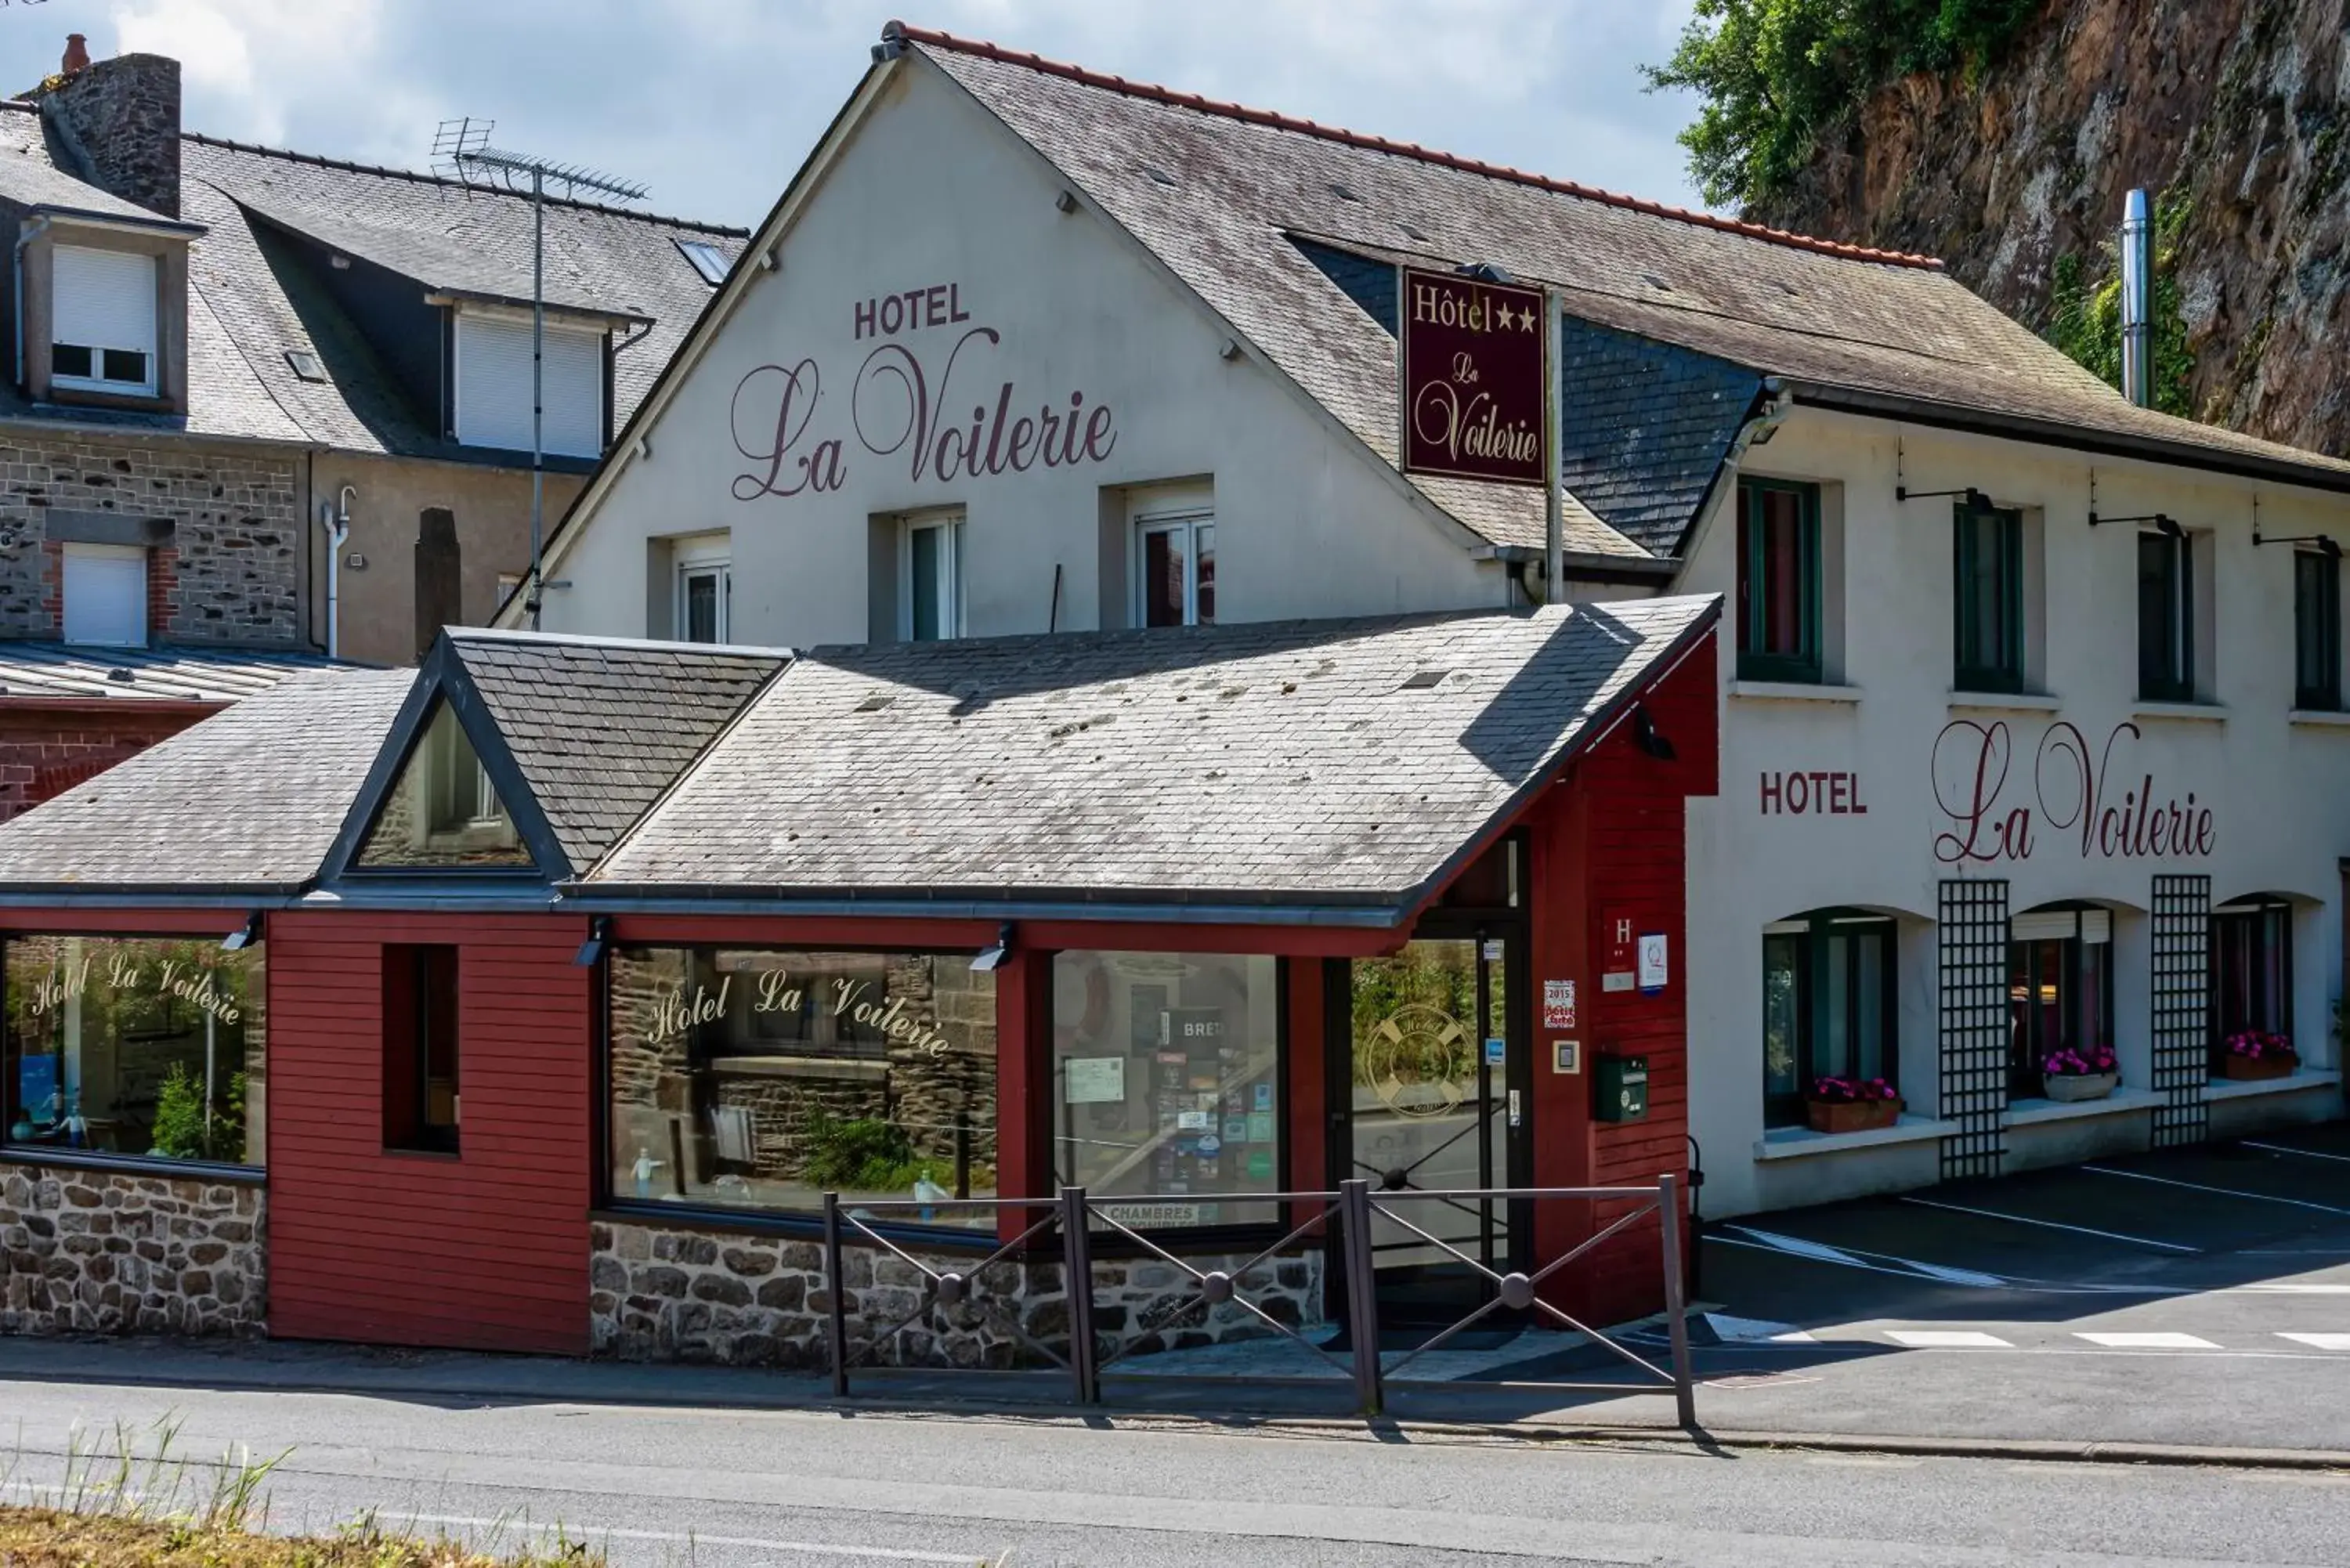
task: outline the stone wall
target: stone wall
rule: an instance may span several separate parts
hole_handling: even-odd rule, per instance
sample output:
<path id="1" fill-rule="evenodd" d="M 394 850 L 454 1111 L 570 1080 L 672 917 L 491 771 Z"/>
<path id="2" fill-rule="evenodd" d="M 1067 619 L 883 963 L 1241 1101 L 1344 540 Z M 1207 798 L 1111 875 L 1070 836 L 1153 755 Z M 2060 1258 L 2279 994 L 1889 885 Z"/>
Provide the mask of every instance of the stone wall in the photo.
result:
<path id="1" fill-rule="evenodd" d="M 0 440 L 0 638 L 57 639 L 60 634 L 58 534 L 91 537 L 90 529 L 50 528 L 48 515 L 151 521 L 165 539 L 150 546 L 151 641 L 258 647 L 298 647 L 302 637 L 299 606 L 302 533 L 297 465 L 293 458 L 259 450 L 231 454 L 182 445 L 22 431 Z"/>
<path id="2" fill-rule="evenodd" d="M 0 1167 L 0 1334 L 41 1334 L 74 1332 L 259 1335 L 265 1321 L 265 1198 L 260 1186 L 26 1165 Z"/>
<path id="3" fill-rule="evenodd" d="M 128 54 L 93 63 L 50 90 L 35 89 L 74 163 L 88 162 L 88 176 L 109 193 L 167 216 L 180 215 L 182 87 L 179 61 L 153 54 Z"/>
<path id="4" fill-rule="evenodd" d="M 827 1295 L 821 1243 L 611 1220 L 592 1227 L 590 1324 L 594 1353 L 620 1359 L 818 1368 L 826 1366 Z M 971 1279 L 972 1301 L 952 1309 L 931 1308 L 865 1357 L 879 1365 L 1005 1367 L 1045 1364 L 1020 1334 L 1066 1354 L 1068 1319 L 1063 1265 L 1049 1258 L 999 1262 Z M 1191 1293 L 1190 1275 L 1161 1259 L 1097 1259 L 1093 1268 L 1096 1329 L 1105 1355 L 1125 1347 L 1137 1355 L 1274 1333 L 1238 1303 L 1177 1308 Z M 852 1345 L 861 1345 L 921 1303 L 925 1281 L 911 1263 L 869 1246 L 844 1250 L 845 1300 Z M 1299 1327 L 1323 1319 L 1323 1256 L 1317 1248 L 1267 1261 L 1235 1280 L 1241 1294 L 1284 1324 Z M 937 1271 L 970 1272 L 984 1254 L 909 1251 Z M 1233 1270 L 1248 1261 L 1245 1256 L 1187 1260 L 1195 1268 Z"/>

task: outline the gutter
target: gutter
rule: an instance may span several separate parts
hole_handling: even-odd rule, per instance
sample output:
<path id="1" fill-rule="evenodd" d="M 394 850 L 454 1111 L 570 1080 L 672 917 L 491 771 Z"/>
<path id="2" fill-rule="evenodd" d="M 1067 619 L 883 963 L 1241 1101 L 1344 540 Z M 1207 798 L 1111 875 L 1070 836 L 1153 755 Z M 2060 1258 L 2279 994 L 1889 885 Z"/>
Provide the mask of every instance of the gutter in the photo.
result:
<path id="1" fill-rule="evenodd" d="M 643 884 L 621 889 L 576 882 L 558 885 L 557 909 L 599 914 L 713 914 L 795 918 L 899 919 L 1269 926 L 1386 929 L 1400 925 L 1409 911 L 1386 893 L 1364 895 L 1364 903 L 1295 904 L 1249 900 L 1247 895 L 1224 892 L 1150 898 L 1147 891 L 1121 890 L 1098 900 L 1064 895 L 1027 900 L 1007 893 L 928 898 L 895 888 L 868 897 L 839 893 L 804 897 L 782 888 L 734 887 L 704 889 L 690 885 Z"/>

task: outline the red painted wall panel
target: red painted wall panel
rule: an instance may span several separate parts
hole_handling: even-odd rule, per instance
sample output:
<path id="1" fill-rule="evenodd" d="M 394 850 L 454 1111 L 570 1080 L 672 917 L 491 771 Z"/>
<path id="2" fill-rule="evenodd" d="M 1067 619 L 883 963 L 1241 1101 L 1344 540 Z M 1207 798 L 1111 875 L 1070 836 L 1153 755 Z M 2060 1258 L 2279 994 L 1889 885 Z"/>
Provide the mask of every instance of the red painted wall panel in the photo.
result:
<path id="1" fill-rule="evenodd" d="M 583 919 L 286 911 L 269 918 L 271 1330 L 276 1336 L 577 1354 L 587 1349 L 588 1212 L 592 1196 L 590 972 L 571 963 L 586 931 Z M 385 943 L 448 942 L 460 946 L 460 1153 L 450 1157 L 383 1148 L 381 954 Z"/>

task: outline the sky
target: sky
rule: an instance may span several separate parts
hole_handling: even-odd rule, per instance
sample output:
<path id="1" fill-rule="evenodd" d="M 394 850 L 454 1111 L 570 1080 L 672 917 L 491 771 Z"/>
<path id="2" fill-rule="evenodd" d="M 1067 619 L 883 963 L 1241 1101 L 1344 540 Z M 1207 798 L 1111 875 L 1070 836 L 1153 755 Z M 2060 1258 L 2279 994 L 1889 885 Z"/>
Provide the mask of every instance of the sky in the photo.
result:
<path id="1" fill-rule="evenodd" d="M 463 114 L 494 119 L 498 146 L 591 166 L 648 185 L 647 211 L 747 226 L 764 215 L 854 87 L 889 16 L 1100 69 L 1669 202 L 1698 205 L 1674 136 L 1692 112 L 1687 98 L 1646 92 L 1638 67 L 1669 56 L 1690 0 L 0 0 L 0 88 L 18 92 L 57 69 L 68 32 L 85 33 L 93 58 L 139 49 L 181 59 L 186 129 L 404 169 L 429 167 L 435 124 Z"/>

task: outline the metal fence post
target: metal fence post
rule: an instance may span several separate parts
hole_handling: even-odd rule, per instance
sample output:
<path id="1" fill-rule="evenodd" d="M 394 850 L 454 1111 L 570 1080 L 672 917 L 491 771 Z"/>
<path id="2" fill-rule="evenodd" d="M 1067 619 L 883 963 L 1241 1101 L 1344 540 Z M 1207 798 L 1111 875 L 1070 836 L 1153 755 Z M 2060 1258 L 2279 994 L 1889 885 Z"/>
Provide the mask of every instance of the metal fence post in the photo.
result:
<path id="1" fill-rule="evenodd" d="M 1082 1187 L 1066 1186 L 1061 1189 L 1060 1218 L 1064 1239 L 1065 1289 L 1070 1340 L 1069 1364 L 1077 1403 L 1084 1406 L 1100 1403 L 1093 1307 L 1089 1230 L 1086 1190 Z"/>
<path id="2" fill-rule="evenodd" d="M 827 1326 L 833 1394 L 837 1397 L 846 1397 L 849 1392 L 842 1244 L 837 1192 L 827 1191 L 823 1197 L 825 1272 L 828 1302 Z"/>
<path id="3" fill-rule="evenodd" d="M 1346 1295 L 1353 1352 L 1354 1376 L 1358 1406 L 1365 1417 L 1377 1417 L 1383 1412 L 1382 1370 L 1373 1264 L 1369 1186 L 1365 1179 L 1350 1179 L 1341 1181 L 1339 1241 L 1346 1265 Z"/>
<path id="4" fill-rule="evenodd" d="M 1681 1254 L 1680 1182 L 1678 1177 L 1666 1173 L 1659 1178 L 1663 1272 L 1678 1420 L 1683 1429 L 1697 1430 L 1697 1421 Z"/>

